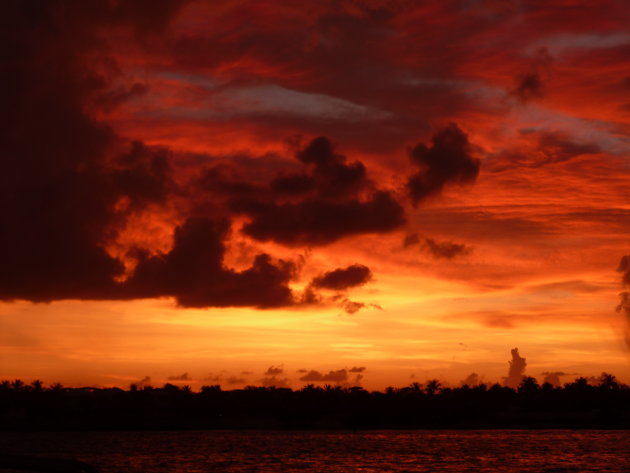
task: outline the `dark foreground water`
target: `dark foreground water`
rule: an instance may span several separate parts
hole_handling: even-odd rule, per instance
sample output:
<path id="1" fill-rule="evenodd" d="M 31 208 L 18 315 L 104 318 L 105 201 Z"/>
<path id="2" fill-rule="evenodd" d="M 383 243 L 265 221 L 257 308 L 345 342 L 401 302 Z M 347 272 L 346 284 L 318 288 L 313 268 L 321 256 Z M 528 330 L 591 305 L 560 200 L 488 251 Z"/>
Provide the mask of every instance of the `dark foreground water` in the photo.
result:
<path id="1" fill-rule="evenodd" d="M 156 473 L 179 472 L 201 473 L 212 472 L 418 472 L 630 472 L 630 431 L 527 431 L 489 430 L 485 431 L 369 431 L 365 432 L 247 431 L 33 433 L 0 433 L 0 453 L 25 454 L 82 460 L 95 466 L 102 472 Z"/>

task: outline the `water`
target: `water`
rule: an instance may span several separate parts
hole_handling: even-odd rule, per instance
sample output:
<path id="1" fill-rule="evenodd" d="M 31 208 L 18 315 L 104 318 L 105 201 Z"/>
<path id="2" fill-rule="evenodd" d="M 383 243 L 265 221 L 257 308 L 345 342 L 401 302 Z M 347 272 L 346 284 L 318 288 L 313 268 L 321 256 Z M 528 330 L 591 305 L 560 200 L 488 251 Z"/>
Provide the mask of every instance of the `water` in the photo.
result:
<path id="1" fill-rule="evenodd" d="M 360 432 L 255 431 L 133 432 L 0 433 L 0 452 L 82 460 L 95 466 L 103 473 L 126 473 L 293 472 L 397 472 L 473 472 L 477 473 L 496 472 L 605 472 L 630 473 L 630 431 L 524 431 L 483 431 L 374 431 Z"/>

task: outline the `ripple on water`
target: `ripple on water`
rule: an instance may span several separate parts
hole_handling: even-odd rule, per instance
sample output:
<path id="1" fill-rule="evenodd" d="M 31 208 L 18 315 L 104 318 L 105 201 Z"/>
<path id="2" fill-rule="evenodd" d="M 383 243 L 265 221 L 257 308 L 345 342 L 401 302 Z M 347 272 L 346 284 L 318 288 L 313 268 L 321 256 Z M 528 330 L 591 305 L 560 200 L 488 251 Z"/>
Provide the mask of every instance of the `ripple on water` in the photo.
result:
<path id="1" fill-rule="evenodd" d="M 591 472 L 630 473 L 630 433 L 626 431 L 514 431 L 489 430 L 485 431 L 377 431 L 355 432 L 319 431 L 209 431 L 175 432 L 0 433 L 0 452 L 78 459 L 92 464 L 103 473 L 181 473 L 302 472 L 307 471 L 322 472 L 401 473 L 424 472 L 483 473 L 506 472 L 540 473 Z"/>

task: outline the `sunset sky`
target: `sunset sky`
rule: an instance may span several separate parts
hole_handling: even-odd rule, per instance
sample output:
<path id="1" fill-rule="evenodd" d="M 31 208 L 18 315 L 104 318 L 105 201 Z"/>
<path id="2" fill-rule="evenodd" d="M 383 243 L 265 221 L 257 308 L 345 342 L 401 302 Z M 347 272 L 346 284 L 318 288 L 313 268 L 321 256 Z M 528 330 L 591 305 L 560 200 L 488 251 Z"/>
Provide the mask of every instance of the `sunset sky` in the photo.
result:
<path id="1" fill-rule="evenodd" d="M 516 346 L 527 361 L 526 374 L 541 380 L 555 372 L 562 383 L 607 371 L 630 383 L 630 293 L 630 224 L 630 6 L 626 0 L 309 0 L 304 2 L 260 0 L 53 0 L 1 2 L 2 170 L 0 174 L 0 378 L 100 386 L 221 384 L 225 390 L 251 385 L 359 384 L 373 390 L 436 378 L 455 387 L 474 372 L 484 381 L 497 382 L 507 375 L 510 350 Z"/>

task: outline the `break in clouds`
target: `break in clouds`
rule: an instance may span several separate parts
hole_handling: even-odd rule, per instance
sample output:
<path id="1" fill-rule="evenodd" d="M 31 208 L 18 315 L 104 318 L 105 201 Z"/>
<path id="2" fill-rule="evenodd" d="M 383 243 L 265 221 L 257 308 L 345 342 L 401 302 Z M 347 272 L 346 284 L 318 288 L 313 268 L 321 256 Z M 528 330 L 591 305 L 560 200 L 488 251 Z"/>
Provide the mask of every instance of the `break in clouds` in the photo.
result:
<path id="1" fill-rule="evenodd" d="M 264 308 L 293 306 L 321 301 L 317 290 L 346 291 L 370 282 L 372 270 L 358 262 L 345 268 L 332 268 L 310 282 L 308 295 L 295 293 L 290 284 L 300 278 L 299 263 L 263 252 L 253 255 L 250 266 L 237 270 L 225 266 L 227 244 L 236 231 L 256 242 L 274 242 L 289 248 L 324 246 L 350 236 L 391 232 L 406 226 L 408 204 L 417 205 L 449 185 L 473 183 L 479 172 L 479 161 L 472 156 L 467 134 L 454 123 L 436 132 L 429 145 L 419 143 L 413 147 L 405 194 L 374 182 L 365 163 L 345 157 L 329 137 L 317 137 L 300 147 L 281 170 L 270 168 L 252 180 L 240 178 L 237 163 L 232 170 L 211 165 L 212 157 L 199 157 L 199 165 L 183 167 L 177 151 L 146 145 L 140 137 L 122 136 L 98 117 L 113 112 L 128 101 L 152 92 L 140 82 L 127 85 L 107 42 L 107 30 L 123 32 L 145 55 L 155 54 L 168 38 L 170 22 L 186 2 L 155 1 L 119 2 L 63 2 L 54 0 L 47 2 L 9 2 L 3 6 L 6 23 L 2 45 L 2 88 L 7 101 L 2 113 L 3 168 L 0 201 L 5 230 L 0 234 L 0 299 L 9 300 L 50 301 L 64 299 L 127 299 L 171 297 L 182 307 L 213 307 L 244 306 Z M 123 236 L 131 221 L 172 222 L 171 248 L 157 248 L 141 239 L 125 243 Z M 426 240 L 430 252 L 449 259 L 463 250 Z M 355 312 L 367 304 L 337 296 L 347 313 Z M 233 222 L 237 220 L 246 222 L 238 229 Z"/>

